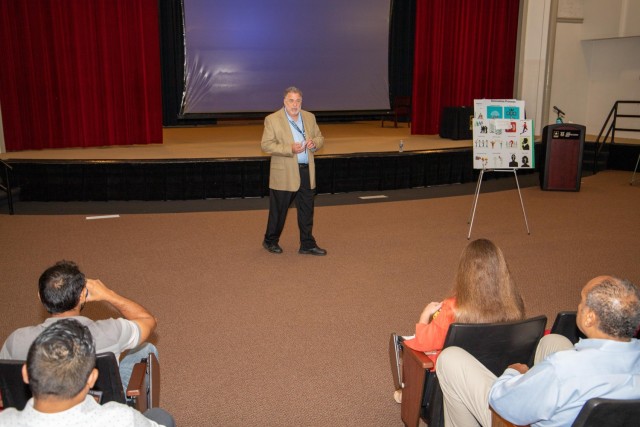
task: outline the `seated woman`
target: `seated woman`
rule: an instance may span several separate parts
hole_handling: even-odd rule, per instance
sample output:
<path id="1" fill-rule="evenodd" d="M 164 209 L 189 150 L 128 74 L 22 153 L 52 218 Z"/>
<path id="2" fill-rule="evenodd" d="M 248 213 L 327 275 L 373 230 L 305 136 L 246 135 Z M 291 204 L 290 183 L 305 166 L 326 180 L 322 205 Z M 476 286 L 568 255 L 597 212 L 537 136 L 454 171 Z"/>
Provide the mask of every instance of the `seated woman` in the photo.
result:
<path id="1" fill-rule="evenodd" d="M 422 312 L 416 325 L 415 335 L 411 337 L 399 337 L 390 344 L 397 347 L 389 353 L 396 356 L 394 377 L 401 374 L 401 349 L 405 345 L 414 350 L 433 353 L 431 359 L 435 362 L 439 353 L 442 349 L 450 323 L 483 323 L 506 322 L 520 320 L 525 317 L 525 312 L 523 299 L 510 274 L 507 263 L 501 250 L 492 242 L 486 239 L 477 239 L 468 244 L 462 252 L 454 282 L 454 288 L 452 294 L 442 302 L 429 302 Z M 402 391 L 400 387 L 394 394 L 395 401 L 401 403 Z M 402 385 L 401 377 L 395 386 Z"/>

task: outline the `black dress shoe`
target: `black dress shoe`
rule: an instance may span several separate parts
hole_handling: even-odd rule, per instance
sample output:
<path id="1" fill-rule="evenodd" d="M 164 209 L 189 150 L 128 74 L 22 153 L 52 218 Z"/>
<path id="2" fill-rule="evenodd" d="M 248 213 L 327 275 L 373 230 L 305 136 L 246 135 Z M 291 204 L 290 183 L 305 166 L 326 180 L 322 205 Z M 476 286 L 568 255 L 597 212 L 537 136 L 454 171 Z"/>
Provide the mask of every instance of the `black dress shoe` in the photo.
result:
<path id="1" fill-rule="evenodd" d="M 265 241 L 263 241 L 263 247 L 271 253 L 280 254 L 283 252 L 282 248 L 276 243 L 269 243 Z"/>
<path id="2" fill-rule="evenodd" d="M 299 254 L 307 254 L 319 256 L 323 256 L 327 254 L 327 250 L 317 247 L 319 246 L 314 246 L 316 247 L 305 249 L 300 247 Z"/>

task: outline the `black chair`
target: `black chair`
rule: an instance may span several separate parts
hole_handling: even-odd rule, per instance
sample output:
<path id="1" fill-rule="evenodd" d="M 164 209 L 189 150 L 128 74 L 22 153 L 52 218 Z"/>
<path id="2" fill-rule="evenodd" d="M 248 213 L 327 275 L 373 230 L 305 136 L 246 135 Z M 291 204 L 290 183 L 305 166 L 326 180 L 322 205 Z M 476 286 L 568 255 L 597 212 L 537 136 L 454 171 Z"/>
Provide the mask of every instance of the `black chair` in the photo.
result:
<path id="1" fill-rule="evenodd" d="M 572 427 L 633 427 L 638 426 L 640 419 L 640 399 L 626 400 L 599 398 L 592 398 L 585 403 L 572 424 Z M 510 422 L 505 420 L 492 410 L 492 427 L 519 427 Z"/>
<path id="2" fill-rule="evenodd" d="M 126 399 L 120 375 L 117 361 L 114 353 L 110 352 L 96 354 L 96 367 L 99 373 L 97 380 L 90 392 L 101 404 L 113 401 L 120 403 L 125 403 Z"/>
<path id="3" fill-rule="evenodd" d="M 411 125 L 411 97 L 407 96 L 395 96 L 392 105 L 392 110 L 386 114 L 382 116 L 381 123 L 381 127 L 384 127 L 384 123 L 385 119 L 390 120 L 388 117 L 391 116 L 393 117 L 394 127 L 398 128 L 398 118 L 406 118 L 409 128 Z"/>
<path id="4" fill-rule="evenodd" d="M 31 396 L 29 386 L 23 381 L 22 374 L 22 367 L 25 361 L 7 360 L 0 360 L 0 394 L 2 398 L 2 405 L 4 408 L 13 407 L 22 410 Z"/>
<path id="5" fill-rule="evenodd" d="M 147 409 L 159 406 L 159 364 L 154 354 L 150 353 L 148 357 L 135 365 L 126 393 L 123 389 L 116 357 L 112 352 L 96 354 L 96 367 L 99 373 L 97 381 L 89 393 L 101 404 L 113 401 L 124 404 L 128 404 L 143 412 Z M 2 396 L 3 408 L 12 407 L 22 410 L 32 395 L 29 386 L 23 382 L 21 369 L 25 361 L 8 360 L 0 360 L 0 392 Z"/>
<path id="6" fill-rule="evenodd" d="M 454 323 L 449 328 L 444 347 L 457 346 L 467 351 L 475 357 L 496 375 L 501 375 L 507 366 L 514 363 L 525 363 L 532 366 L 537 345 L 544 332 L 547 320 L 546 316 L 539 316 L 525 320 L 505 323 L 479 324 L 466 324 Z M 407 426 L 417 426 L 421 417 L 425 420 L 430 427 L 444 426 L 442 394 L 434 368 L 433 361 L 425 354 L 406 347 L 403 350 L 403 380 L 404 384 L 401 408 L 402 421 Z"/>
<path id="7" fill-rule="evenodd" d="M 633 427 L 640 425 L 640 399 L 626 400 L 599 398 L 592 398 L 586 402 L 571 427 Z"/>
<path id="8" fill-rule="evenodd" d="M 578 342 L 580 338 L 586 338 L 584 334 L 579 330 L 576 324 L 577 312 L 575 311 L 563 311 L 558 313 L 551 329 L 551 333 L 563 335 L 570 340 L 574 344 Z"/>

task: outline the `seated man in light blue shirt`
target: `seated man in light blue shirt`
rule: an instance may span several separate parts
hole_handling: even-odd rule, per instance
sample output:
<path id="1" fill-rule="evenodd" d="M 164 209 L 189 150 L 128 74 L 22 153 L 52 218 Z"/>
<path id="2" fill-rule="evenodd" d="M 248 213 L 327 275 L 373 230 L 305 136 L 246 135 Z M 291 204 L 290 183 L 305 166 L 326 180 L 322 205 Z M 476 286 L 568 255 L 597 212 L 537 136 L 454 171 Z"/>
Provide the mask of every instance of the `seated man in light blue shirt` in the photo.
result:
<path id="1" fill-rule="evenodd" d="M 550 426 L 568 426 L 574 421 L 585 402 L 591 398 L 634 399 L 640 398 L 640 341 L 633 338 L 640 324 L 640 290 L 630 282 L 609 276 L 600 276 L 589 281 L 582 290 L 577 315 L 577 327 L 587 336 L 574 345 L 564 337 L 552 334 L 542 338 L 537 349 L 534 365 L 530 370 L 525 364 L 510 365 L 498 379 L 470 354 L 458 347 L 450 347 L 442 351 L 437 363 L 436 370 L 443 393 L 446 427 L 491 426 L 490 406 L 505 419 L 517 425 Z"/>

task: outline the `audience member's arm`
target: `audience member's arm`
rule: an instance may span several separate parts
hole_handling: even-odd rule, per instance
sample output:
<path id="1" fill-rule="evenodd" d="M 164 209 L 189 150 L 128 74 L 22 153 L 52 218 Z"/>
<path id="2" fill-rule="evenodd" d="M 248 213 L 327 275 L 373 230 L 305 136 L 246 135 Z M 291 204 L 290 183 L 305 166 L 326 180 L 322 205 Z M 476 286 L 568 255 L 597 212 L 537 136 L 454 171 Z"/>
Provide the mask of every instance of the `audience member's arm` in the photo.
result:
<path id="1" fill-rule="evenodd" d="M 420 316 L 418 323 L 427 324 L 431 322 L 433 316 L 442 306 L 442 302 L 430 302 L 423 310 Z"/>
<path id="2" fill-rule="evenodd" d="M 553 415 L 557 407 L 558 393 L 557 377 L 553 372 L 553 367 L 547 363 L 541 362 L 528 370 L 526 374 L 521 374 L 517 368 L 521 368 L 520 364 L 509 366 L 501 376 L 497 378 L 489 393 L 489 405 L 504 418 L 517 425 L 528 425 L 541 420 L 548 419 Z M 527 402 L 535 402 L 535 404 L 527 404 Z"/>
<path id="3" fill-rule="evenodd" d="M 139 304 L 118 294 L 114 291 L 106 287 L 100 280 L 92 279 L 87 279 L 86 285 L 89 292 L 87 299 L 88 302 L 95 301 L 103 301 L 109 303 L 119 311 L 123 317 L 136 323 L 140 329 L 140 343 L 145 342 L 156 328 L 157 322 L 156 318 L 147 310 Z"/>
<path id="4" fill-rule="evenodd" d="M 416 326 L 414 338 L 409 340 L 405 341 L 405 345 L 417 351 L 436 351 L 441 350 L 450 324 L 453 322 L 453 312 L 446 307 L 438 314 L 437 318 L 433 318 L 434 314 L 443 307 L 443 302 L 431 302 L 424 309 Z"/>

